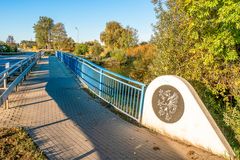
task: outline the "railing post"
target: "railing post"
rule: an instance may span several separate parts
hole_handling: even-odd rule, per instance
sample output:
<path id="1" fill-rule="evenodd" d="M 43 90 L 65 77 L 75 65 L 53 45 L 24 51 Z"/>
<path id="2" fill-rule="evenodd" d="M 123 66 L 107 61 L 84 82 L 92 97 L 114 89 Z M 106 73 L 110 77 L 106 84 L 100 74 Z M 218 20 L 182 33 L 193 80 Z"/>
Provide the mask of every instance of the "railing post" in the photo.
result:
<path id="1" fill-rule="evenodd" d="M 70 56 L 68 56 L 67 59 L 67 64 L 69 68 L 70 66 Z"/>
<path id="2" fill-rule="evenodd" d="M 81 74 L 80 72 L 80 76 L 83 80 L 83 72 L 84 62 L 85 61 L 81 60 L 81 66 L 80 70 Z"/>
<path id="3" fill-rule="evenodd" d="M 99 88 L 99 96 L 102 97 L 102 83 L 103 71 L 104 70 L 100 69 L 100 75 Z"/>
<path id="4" fill-rule="evenodd" d="M 138 119 L 140 124 L 141 124 L 143 111 L 144 98 L 145 90 L 145 85 L 142 85 L 141 90 L 140 106 L 139 110 Z"/>
<path id="5" fill-rule="evenodd" d="M 75 68 L 74 67 L 75 73 L 76 74 L 77 74 L 78 62 L 77 58 L 75 58 L 74 66 Z"/>
<path id="6" fill-rule="evenodd" d="M 7 80 L 8 76 L 7 78 L 8 74 L 8 73 L 7 71 L 4 75 L 4 89 L 7 89 Z M 7 98 L 4 105 L 6 110 L 7 109 L 9 108 L 9 103 L 8 98 Z M 9 63 L 5 63 L 5 69 L 8 69 L 10 67 L 10 63 L 8 62 Z"/>
<path id="7" fill-rule="evenodd" d="M 22 73 L 22 61 L 20 64 L 21 67 L 20 68 L 20 73 Z"/>
<path id="8" fill-rule="evenodd" d="M 7 87 L 7 80 L 8 72 L 7 72 L 5 73 L 4 74 L 4 89 L 8 88 Z M 8 69 L 10 66 L 9 62 L 7 63 L 5 63 L 5 69 Z"/>
<path id="9" fill-rule="evenodd" d="M 61 51 L 60 54 L 61 62 L 63 62 L 63 55 Z"/>
<path id="10" fill-rule="evenodd" d="M 9 102 L 8 98 L 7 98 L 4 103 L 4 107 L 6 107 L 3 109 L 9 109 Z"/>

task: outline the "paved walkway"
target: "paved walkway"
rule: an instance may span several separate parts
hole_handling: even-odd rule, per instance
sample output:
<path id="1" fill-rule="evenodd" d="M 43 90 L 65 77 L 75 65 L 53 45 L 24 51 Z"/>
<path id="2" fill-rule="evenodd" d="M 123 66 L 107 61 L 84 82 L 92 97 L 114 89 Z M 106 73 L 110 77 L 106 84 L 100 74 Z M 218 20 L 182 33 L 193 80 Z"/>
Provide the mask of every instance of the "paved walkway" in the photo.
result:
<path id="1" fill-rule="evenodd" d="M 146 129 L 138 127 L 123 120 L 113 113 L 101 105 L 100 101 L 93 98 L 83 90 L 74 76 L 67 68 L 54 57 L 49 58 L 45 57 L 36 65 L 26 81 L 22 85 L 19 92 L 13 93 L 10 97 L 10 109 L 6 110 L 0 109 L 0 127 L 4 127 L 21 126 L 26 127 L 30 135 L 36 143 L 49 159 L 101 159 L 106 160 L 129 159 L 163 160 L 174 159 L 178 160 L 183 159 L 219 159 L 219 158 L 204 151 L 169 139 L 161 135 L 152 133 Z"/>

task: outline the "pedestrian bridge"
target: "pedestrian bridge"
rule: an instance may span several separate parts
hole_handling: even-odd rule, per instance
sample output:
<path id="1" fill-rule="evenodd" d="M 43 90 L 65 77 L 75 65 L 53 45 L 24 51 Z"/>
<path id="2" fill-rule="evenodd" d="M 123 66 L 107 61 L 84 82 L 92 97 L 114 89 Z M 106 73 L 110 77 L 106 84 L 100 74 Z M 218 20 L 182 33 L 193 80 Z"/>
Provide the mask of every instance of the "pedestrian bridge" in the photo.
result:
<path id="1" fill-rule="evenodd" d="M 177 159 L 223 159 L 211 153 L 188 144 L 182 143 L 147 129 L 139 125 L 144 121 L 143 116 L 144 96 L 146 88 L 145 84 L 136 81 L 117 74 L 100 67 L 85 59 L 73 56 L 70 54 L 57 52 L 55 56 L 44 56 L 40 59 L 38 54 L 30 58 L 21 65 L 16 65 L 14 69 L 10 67 L 9 72 L 3 73 L 1 81 L 4 85 L 1 98 L 2 108 L 0 108 L 0 127 L 11 127 L 20 126 L 25 127 L 34 141 L 46 155 L 50 159 L 131 159 L 154 159 L 158 160 Z M 18 73 L 11 82 L 4 81 L 4 77 L 14 72 Z M 8 109 L 4 109 L 3 102 L 8 103 Z M 13 90 L 17 86 L 17 91 Z"/>

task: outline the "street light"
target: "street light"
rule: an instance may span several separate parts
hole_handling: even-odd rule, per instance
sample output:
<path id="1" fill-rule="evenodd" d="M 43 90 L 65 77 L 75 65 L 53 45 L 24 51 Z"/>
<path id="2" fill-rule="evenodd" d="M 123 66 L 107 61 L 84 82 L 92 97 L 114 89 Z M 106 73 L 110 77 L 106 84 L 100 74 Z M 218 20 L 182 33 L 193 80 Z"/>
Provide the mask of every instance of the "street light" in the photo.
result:
<path id="1" fill-rule="evenodd" d="M 75 27 L 75 28 L 77 31 L 77 41 L 79 44 L 79 31 L 78 27 Z"/>

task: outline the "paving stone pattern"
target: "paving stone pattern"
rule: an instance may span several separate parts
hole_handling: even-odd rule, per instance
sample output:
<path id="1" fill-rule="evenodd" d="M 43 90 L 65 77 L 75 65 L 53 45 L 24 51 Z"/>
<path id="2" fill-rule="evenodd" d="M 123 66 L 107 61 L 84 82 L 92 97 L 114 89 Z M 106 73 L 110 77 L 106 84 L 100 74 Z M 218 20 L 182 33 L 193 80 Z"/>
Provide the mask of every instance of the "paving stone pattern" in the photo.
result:
<path id="1" fill-rule="evenodd" d="M 19 87 L 19 91 L 11 94 L 9 99 L 10 103 L 10 109 L 6 110 L 0 107 L 0 127 L 10 127 L 21 126 L 25 127 L 34 141 L 46 155 L 50 159 L 62 159 L 115 160 L 121 159 L 138 160 L 146 159 L 147 160 L 161 160 L 202 159 L 213 160 L 221 158 L 199 149 L 170 139 L 159 134 L 153 133 L 146 129 L 137 126 L 125 121 L 104 107 L 99 100 L 92 97 L 84 90 L 69 69 L 66 67 L 54 57 L 43 57 L 33 69 L 25 82 Z"/>

